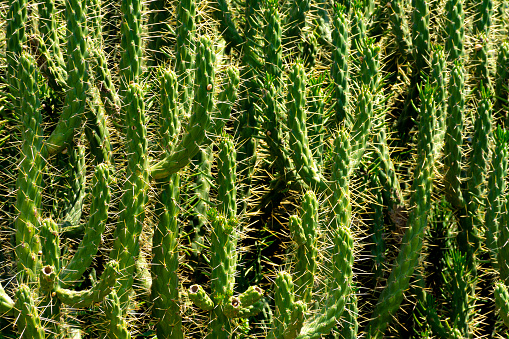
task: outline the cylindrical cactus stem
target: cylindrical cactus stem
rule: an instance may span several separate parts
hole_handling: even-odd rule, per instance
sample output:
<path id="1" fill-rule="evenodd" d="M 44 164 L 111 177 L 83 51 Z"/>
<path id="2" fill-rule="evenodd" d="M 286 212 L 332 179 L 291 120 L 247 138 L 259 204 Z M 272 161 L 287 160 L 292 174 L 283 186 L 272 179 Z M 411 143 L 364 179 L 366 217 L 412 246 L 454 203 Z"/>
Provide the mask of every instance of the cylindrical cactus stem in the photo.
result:
<path id="1" fill-rule="evenodd" d="M 202 286 L 198 285 L 192 285 L 189 289 L 189 294 L 188 292 L 189 297 L 194 304 L 201 309 L 205 311 L 212 311 L 214 308 L 214 303 L 212 300 L 204 290 Z"/>
<path id="2" fill-rule="evenodd" d="M 180 178 L 178 173 L 171 175 L 169 182 L 163 184 L 161 194 L 158 200 L 157 208 L 156 212 L 159 217 L 159 222 L 154 230 L 152 250 L 153 255 L 152 262 L 152 291 L 153 303 L 152 314 L 157 321 L 156 326 L 157 335 L 163 338 L 183 339 L 182 324 L 182 317 L 180 313 L 179 295 L 178 290 L 179 286 L 178 281 L 178 258 L 179 220 L 178 222 L 179 209 L 178 205 L 179 197 Z M 167 130 L 171 131 L 172 127 Z"/>
<path id="3" fill-rule="evenodd" d="M 311 303 L 313 284 L 314 286 L 314 278 L 317 265 L 317 242 L 318 220 L 318 201 L 313 191 L 308 191 L 304 196 L 301 206 L 302 214 L 301 218 L 294 216 L 290 217 L 289 227 L 293 238 L 297 245 L 295 268 L 294 275 L 297 277 L 295 281 L 297 294 L 304 303 Z"/>
<path id="4" fill-rule="evenodd" d="M 475 11 L 475 19 L 474 23 L 475 27 L 475 33 L 484 33 L 488 35 L 490 28 L 492 24 L 493 6 L 493 0 L 482 0 L 477 2 L 477 7 Z"/>
<path id="5" fill-rule="evenodd" d="M 503 208 L 504 199 L 504 194 L 506 187 L 505 179 L 507 175 L 508 166 L 507 157 L 507 147 L 509 139 L 509 133 L 499 127 L 494 133 L 496 144 L 491 166 L 492 171 L 489 177 L 487 186 L 488 192 L 485 203 L 486 209 L 485 216 L 486 234 L 485 232 L 486 244 L 490 253 L 490 257 L 492 265 L 496 266 L 498 251 L 499 226 L 502 221 L 502 216 L 505 212 Z"/>
<path id="6" fill-rule="evenodd" d="M 105 303 L 108 307 L 105 307 L 105 317 L 109 320 L 108 333 L 107 338 L 110 339 L 132 339 L 122 310 L 121 303 L 118 297 L 115 288 L 105 297 Z"/>
<path id="7" fill-rule="evenodd" d="M 388 3 L 389 10 L 390 16 L 389 14 L 390 23 L 391 21 L 392 32 L 396 39 L 396 43 L 398 47 L 399 51 L 402 55 L 407 57 L 412 55 L 412 41 L 411 34 L 407 20 L 407 17 L 405 9 L 405 2 L 401 0 L 393 0 Z"/>
<path id="8" fill-rule="evenodd" d="M 7 44 L 6 48 L 7 70 L 6 78 L 10 86 L 10 91 L 16 101 L 15 105 L 17 105 L 18 89 L 19 85 L 18 84 L 18 67 L 24 44 L 25 44 L 27 39 L 25 31 L 27 20 L 27 8 L 28 0 L 18 0 L 10 2 L 6 20 L 7 24 L 6 31 Z"/>
<path id="9" fill-rule="evenodd" d="M 419 125 L 418 157 L 417 168 L 413 185 L 412 205 L 415 205 L 409 217 L 407 230 L 404 235 L 399 253 L 388 280 L 387 285 L 380 296 L 374 310 L 373 315 L 368 327 L 368 338 L 381 338 L 392 317 L 399 308 L 402 301 L 404 291 L 408 289 L 411 277 L 417 264 L 423 244 L 423 240 L 428 221 L 428 214 L 431 207 L 430 201 L 431 197 L 434 160 L 433 143 L 433 131 L 435 124 L 433 89 L 427 84 L 421 91 L 421 117 Z"/>
<path id="10" fill-rule="evenodd" d="M 448 0 L 446 3 L 446 14 L 448 23 L 446 29 L 447 33 L 445 41 L 445 53 L 449 61 L 457 60 L 463 58 L 464 54 L 464 19 L 463 0 Z"/>
<path id="11" fill-rule="evenodd" d="M 332 42 L 333 46 L 332 53 L 332 60 L 331 73 L 333 80 L 334 78 L 335 119 L 336 125 L 344 121 L 347 125 L 351 123 L 351 118 L 348 112 L 348 97 L 349 93 L 348 74 L 349 70 L 348 65 L 349 46 L 348 45 L 348 34 L 349 28 L 344 6 L 336 5 L 334 9 L 333 24 L 334 22 L 334 29 L 332 33 Z"/>
<path id="12" fill-rule="evenodd" d="M 470 294 L 472 281 L 468 278 L 472 275 L 468 270 L 467 257 L 459 251 L 454 250 L 449 255 L 451 260 L 445 261 L 447 262 L 452 273 L 452 303 L 451 301 L 452 316 L 454 328 L 458 329 L 464 338 L 469 337 L 469 323 L 471 315 L 472 303 L 470 299 L 471 298 Z"/>
<path id="13" fill-rule="evenodd" d="M 383 236 L 384 230 L 384 220 L 383 209 L 384 205 L 383 192 L 383 188 L 380 184 L 380 174 L 375 172 L 371 177 L 371 183 L 374 200 L 372 204 L 371 204 L 373 212 L 373 224 L 371 240 L 373 244 L 371 245 L 374 264 L 374 279 L 377 281 L 383 277 L 383 266 L 385 262 L 385 248 L 386 250 L 385 241 Z"/>
<path id="14" fill-rule="evenodd" d="M 177 78 L 175 72 L 168 70 L 164 70 L 160 77 L 160 108 L 161 112 L 160 117 L 160 128 L 159 133 L 162 138 L 161 147 L 166 153 L 167 156 L 172 153 L 177 143 L 177 139 L 180 128 L 178 101 Z"/>
<path id="15" fill-rule="evenodd" d="M 380 79 L 381 79 L 379 71 L 380 67 L 379 55 L 380 53 L 380 47 L 374 44 L 374 39 L 368 38 L 363 42 L 362 56 L 362 60 L 360 63 L 360 71 L 361 81 L 364 85 L 368 87 L 369 91 L 374 94 L 378 92 L 380 84 Z"/>
<path id="16" fill-rule="evenodd" d="M 499 316 L 503 321 L 507 328 L 509 328 L 509 291 L 507 287 L 504 283 L 498 282 L 495 287 L 495 301 Z"/>
<path id="17" fill-rule="evenodd" d="M 279 272 L 276 278 L 275 285 L 276 285 L 275 298 L 276 314 L 274 320 L 273 328 L 268 334 L 267 339 L 287 338 L 294 339 L 300 332 L 303 322 L 305 309 L 299 306 L 304 306 L 303 302 L 299 305 L 294 300 L 294 286 L 292 278 L 290 274 L 286 272 Z"/>
<path id="18" fill-rule="evenodd" d="M 303 0 L 301 1 L 292 2 L 290 6 L 289 13 L 287 20 L 287 24 L 289 27 L 286 31 L 285 40 L 295 45 L 299 41 L 303 38 L 302 31 L 306 24 L 306 17 L 310 8 L 311 0 Z"/>
<path id="19" fill-rule="evenodd" d="M 237 179 L 236 170 L 236 149 L 232 137 L 226 135 L 220 142 L 218 146 L 219 150 L 218 163 L 217 161 L 218 173 L 216 182 L 218 187 L 219 212 L 227 218 L 235 218 L 237 214 L 237 200 L 236 177 Z M 236 250 L 233 247 L 232 250 Z"/>
<path id="20" fill-rule="evenodd" d="M 501 216 L 499 225 L 498 234 L 498 267 L 500 275 L 500 279 L 507 287 L 509 284 L 509 199 L 506 197 L 505 201 L 501 207 L 502 216 Z"/>
<path id="21" fill-rule="evenodd" d="M 13 301 L 5 291 L 3 287 L 0 282 L 0 315 L 3 316 L 10 314 L 11 314 L 15 305 L 14 301 Z"/>
<path id="22" fill-rule="evenodd" d="M 183 104 L 182 109 L 184 113 L 188 111 L 191 106 L 191 101 L 193 89 L 192 84 L 194 63 L 195 61 L 195 28 L 196 7 L 195 0 L 180 0 L 177 6 L 177 39 L 175 47 L 176 51 L 176 62 L 175 69 L 178 79 L 178 85 L 179 101 Z M 202 62 L 197 57 L 198 63 Z"/>
<path id="23" fill-rule="evenodd" d="M 142 20 L 141 16 L 142 12 L 142 2 L 139 0 L 121 0 L 121 10 L 123 18 L 121 24 L 121 56 L 119 64 L 120 76 L 120 95 L 124 102 L 129 102 L 127 95 L 127 91 L 133 82 L 138 82 L 138 78 L 141 74 L 142 52 Z M 118 297 L 122 299 L 123 296 Z"/>
<path id="24" fill-rule="evenodd" d="M 509 107 L 509 42 L 506 41 L 500 44 L 498 51 L 496 67 L 495 86 L 495 100 L 494 109 L 496 114 L 500 110 L 502 110 L 504 106 Z M 509 114 L 505 112 L 505 117 L 506 125 L 509 121 Z"/>
<path id="25" fill-rule="evenodd" d="M 211 245 L 210 249 L 211 253 L 211 257 L 210 264 L 212 269 L 211 276 L 211 280 L 212 300 L 214 301 L 215 307 L 211 315 L 211 332 L 208 338 L 229 338 L 231 335 L 231 327 L 229 319 L 223 312 L 224 305 L 233 294 L 233 289 L 235 281 L 235 267 L 237 260 L 236 244 L 237 242 L 237 220 L 233 218 L 228 219 L 213 209 L 209 211 L 209 219 L 211 220 L 213 229 L 211 233 Z"/>
<path id="26" fill-rule="evenodd" d="M 80 243 L 76 252 L 70 261 L 68 265 L 64 268 L 60 274 L 60 279 L 62 283 L 62 287 L 66 287 L 70 286 L 76 281 L 80 279 L 84 272 L 88 269 L 92 262 L 94 257 L 98 250 L 105 229 L 108 216 L 108 209 L 111 197 L 109 186 L 110 182 L 109 175 L 109 166 L 103 163 L 96 167 L 92 181 L 92 188 L 91 195 L 93 199 L 90 208 L 90 216 L 86 226 L 84 237 Z"/>
<path id="27" fill-rule="evenodd" d="M 359 95 L 356 107 L 356 116 L 357 118 L 352 128 L 351 155 L 350 170 L 354 171 L 359 164 L 361 159 L 365 152 L 370 131 L 373 119 L 373 95 L 368 86 L 362 85 L 360 94 Z"/>
<path id="28" fill-rule="evenodd" d="M 221 35 L 230 47 L 236 48 L 244 42 L 243 38 L 239 33 L 236 26 L 234 21 L 232 20 L 232 16 L 231 12 L 229 8 L 229 2 L 225 0 L 216 0 L 211 3 L 215 9 L 213 12 L 214 18 L 219 21 L 219 27 Z"/>
<path id="29" fill-rule="evenodd" d="M 274 81 L 274 86 L 278 92 L 282 85 L 281 80 L 281 74 L 283 69 L 282 62 L 282 31 L 280 13 L 278 9 L 278 2 L 274 0 L 270 0 L 266 2 L 267 6 L 264 12 L 264 18 L 266 23 L 264 30 L 264 37 L 265 41 L 264 45 L 265 63 L 265 67 L 266 73 L 270 75 Z"/>
<path id="30" fill-rule="evenodd" d="M 244 307 L 248 307 L 258 303 L 263 296 L 263 291 L 260 287 L 256 286 L 250 286 L 247 290 L 238 296 L 238 298 L 243 308 Z"/>
<path id="31" fill-rule="evenodd" d="M 292 158 L 299 176 L 306 184 L 312 188 L 322 191 L 328 188 L 318 169 L 312 155 L 309 145 L 306 126 L 306 113 L 305 109 L 306 101 L 305 93 L 306 81 L 306 76 L 302 64 L 296 63 L 293 67 L 290 74 L 287 103 L 288 113 L 288 126 L 290 130 L 290 147 L 292 151 Z"/>
<path id="32" fill-rule="evenodd" d="M 452 69 L 448 87 L 449 93 L 449 99 L 448 99 L 445 141 L 445 155 L 444 164 L 446 172 L 445 177 L 445 186 L 446 196 L 449 202 L 456 208 L 463 208 L 464 202 L 461 190 L 461 174 L 463 135 L 463 120 L 465 102 L 464 79 L 464 69 L 461 61 L 456 61 Z"/>
<path id="33" fill-rule="evenodd" d="M 89 78 L 88 73 L 87 50 L 86 27 L 86 23 L 82 1 L 76 0 L 66 0 L 66 5 L 67 31 L 71 32 L 67 39 L 67 87 L 68 89 L 65 96 L 63 111 L 59 121 L 55 129 L 45 143 L 45 151 L 49 154 L 54 154 L 63 150 L 74 136 L 74 130 L 80 125 L 85 111 L 86 99 L 86 93 L 89 86 L 88 82 Z"/>
<path id="34" fill-rule="evenodd" d="M 353 56 L 353 61 L 358 65 L 362 60 L 361 56 L 367 36 L 367 31 L 364 14 L 360 6 L 355 6 L 355 7 L 351 16 L 351 30 L 350 34 L 351 38 L 351 44 L 350 49 Z"/>
<path id="35" fill-rule="evenodd" d="M 481 33 L 475 37 L 476 43 L 473 49 L 473 57 L 472 57 L 474 65 L 474 78 L 478 88 L 484 87 L 490 89 L 491 89 L 491 83 L 489 55 L 489 46 L 488 35 L 484 33 Z"/>
<path id="36" fill-rule="evenodd" d="M 437 156 L 441 153 L 445 133 L 446 119 L 446 84 L 445 86 L 446 70 L 445 65 L 446 61 L 443 47 L 439 45 L 433 45 L 432 49 L 433 49 L 431 65 L 431 78 L 436 89 L 436 92 L 434 96 L 436 100 L 435 104 L 436 114 L 436 129 L 434 141 L 435 149 L 435 156 Z"/>
<path id="37" fill-rule="evenodd" d="M 296 216 L 291 216 L 289 226 L 293 238 L 297 245 L 295 268 L 295 272 L 297 288 L 297 293 L 305 303 L 311 302 L 312 293 L 314 281 L 314 276 L 316 269 L 316 257 L 317 253 L 316 244 L 316 236 L 318 225 L 318 202 L 315 195 L 312 191 L 308 191 L 304 197 L 302 204 L 303 219 Z"/>
<path id="38" fill-rule="evenodd" d="M 204 37 L 200 41 L 197 52 L 196 59 L 197 61 L 195 85 L 195 98 L 193 108 L 193 112 L 189 120 L 186 133 L 178 145 L 176 145 L 173 152 L 162 160 L 151 167 L 150 174 L 154 179 L 162 179 L 176 172 L 188 164 L 193 157 L 197 154 L 205 138 L 206 131 L 208 131 L 211 120 L 210 116 L 213 108 L 214 81 L 215 73 L 214 67 L 215 59 L 215 55 L 212 49 L 210 40 Z"/>
<path id="39" fill-rule="evenodd" d="M 86 119 L 87 121 L 85 129 L 85 133 L 90 144 L 90 151 L 94 156 L 94 163 L 97 164 L 104 163 L 112 165 L 112 147 L 110 141 L 110 136 L 106 121 L 106 116 L 105 111 L 98 88 L 94 86 L 90 91 L 89 107 L 86 111 Z M 111 116 L 111 112 L 108 112 L 107 116 Z"/>
<path id="40" fill-rule="evenodd" d="M 42 118 L 40 110 L 39 91 L 37 83 L 37 72 L 35 61 L 28 54 L 24 54 L 20 57 L 18 69 L 20 107 L 18 109 L 22 124 L 21 134 L 22 140 L 18 179 L 17 186 L 16 209 L 20 215 L 16 218 L 16 246 L 15 250 L 18 270 L 20 274 L 20 280 L 27 283 L 36 282 L 40 263 L 39 253 L 41 246 L 38 232 L 40 219 L 40 210 L 42 191 L 41 187 L 42 183 L 41 177 L 44 161 L 41 152 L 43 146 L 42 127 Z"/>
<path id="41" fill-rule="evenodd" d="M 42 62 L 46 63 L 46 67 L 41 67 L 42 71 L 46 73 L 49 84 L 56 92 L 63 92 L 66 88 L 66 82 L 67 76 L 65 68 L 65 63 L 60 46 L 60 39 L 58 32 L 57 14 L 54 0 L 46 0 L 40 2 L 38 5 L 39 23 L 39 31 L 41 38 L 39 38 L 39 47 L 41 51 Z"/>
<path id="42" fill-rule="evenodd" d="M 42 247 L 43 263 L 46 265 L 50 265 L 55 268 L 56 272 L 60 272 L 60 246 L 59 229 L 57 223 L 51 219 L 44 219 L 41 224 L 41 230 L 40 234 L 41 240 L 44 244 Z"/>
<path id="43" fill-rule="evenodd" d="M 107 114 L 109 116 L 116 120 L 120 119 L 121 102 L 114 84 L 113 83 L 112 78 L 104 48 L 105 45 L 102 37 L 103 31 L 102 27 L 103 25 L 101 9 L 102 1 L 98 0 L 91 0 L 89 8 L 91 12 L 90 19 L 92 21 L 91 28 L 92 38 L 91 59 L 92 69 L 96 86 L 98 88 L 100 96 Z"/>
<path id="44" fill-rule="evenodd" d="M 82 307 L 87 307 L 95 303 L 101 302 L 114 288 L 115 283 L 119 276 L 119 264 L 113 260 L 106 264 L 106 268 L 102 274 L 101 279 L 88 290 L 78 291 L 61 288 L 56 288 L 56 293 L 61 302 L 73 307 L 79 308 Z"/>
<path id="45" fill-rule="evenodd" d="M 16 294 L 16 302 L 15 307 L 19 314 L 18 313 L 16 324 L 20 338 L 41 339 L 45 338 L 44 328 L 41 325 L 40 317 L 35 303 L 36 297 L 31 290 L 29 286 L 22 284 L 18 286 Z"/>
<path id="46" fill-rule="evenodd" d="M 211 130 L 212 136 L 219 136 L 222 132 L 225 125 L 231 115 L 232 110 L 237 100 L 238 96 L 238 89 L 240 81 L 239 72 L 238 68 L 234 66 L 229 66 L 226 71 L 227 82 L 222 91 L 219 93 L 217 102 L 216 104 L 219 110 L 220 115 L 211 121 L 213 126 Z"/>
<path id="47" fill-rule="evenodd" d="M 210 190 L 210 179 L 212 175 L 211 171 L 213 158 L 212 145 L 210 145 L 204 149 L 200 149 L 193 159 L 193 190 L 196 198 L 196 202 L 193 202 L 193 214 L 190 223 L 194 231 L 191 247 L 195 255 L 199 255 L 204 247 L 204 227 L 207 221 L 206 214 L 208 207 L 207 202 L 211 200 L 209 196 Z"/>
<path id="48" fill-rule="evenodd" d="M 427 0 L 413 0 L 413 24 L 412 31 L 413 51 L 416 70 L 416 74 L 420 74 L 424 70 L 428 69 L 428 61 L 431 53 L 430 44 L 429 8 Z"/>
<path id="49" fill-rule="evenodd" d="M 148 50 L 152 57 L 151 64 L 156 65 L 161 62 L 167 61 L 168 57 L 168 51 L 163 51 L 170 46 L 167 36 L 169 32 L 169 22 L 172 13 L 166 9 L 167 2 L 163 0 L 149 2 L 149 12 L 148 25 L 150 38 L 147 46 Z"/>
<path id="50" fill-rule="evenodd" d="M 483 211 L 479 203 L 485 195 L 485 179 L 487 175 L 489 164 L 490 144 L 492 133 L 492 104 L 490 98 L 490 93 L 481 88 L 481 100 L 478 104 L 477 111 L 477 116 L 474 123 L 474 131 L 472 151 L 467 177 L 470 178 L 467 184 L 467 191 L 465 197 L 465 201 L 468 214 L 468 219 L 466 231 L 469 245 L 473 247 L 474 252 L 480 248 L 479 233 L 484 223 Z"/>
<path id="51" fill-rule="evenodd" d="M 310 148 L 313 153 L 315 162 L 320 170 L 323 164 L 324 158 L 324 146 L 325 128 L 324 124 L 325 120 L 324 113 L 324 94 L 322 89 L 323 77 L 319 77 L 312 80 L 312 84 L 309 89 L 311 95 L 308 100 L 309 108 L 309 117 L 307 123 L 307 128 Z"/>
<path id="52" fill-rule="evenodd" d="M 126 172 L 127 180 L 124 185 L 124 193 L 122 197 L 118 224 L 115 233 L 115 241 L 109 258 L 118 261 L 121 276 L 117 281 L 116 291 L 124 309 L 125 309 L 129 294 L 132 285 L 136 259 L 139 253 L 139 237 L 142 230 L 145 213 L 144 210 L 147 198 L 146 199 L 148 181 L 147 158 L 147 142 L 143 93 L 141 88 L 138 84 L 134 83 L 129 86 L 126 97 L 126 118 L 125 122 L 126 128 L 127 152 L 129 154 Z"/>
<path id="53" fill-rule="evenodd" d="M 341 320 L 343 326 L 341 330 L 341 338 L 346 339 L 356 339 L 358 336 L 358 329 L 359 325 L 358 321 L 359 315 L 357 304 L 358 303 L 357 296 L 354 289 L 349 296 Z"/>

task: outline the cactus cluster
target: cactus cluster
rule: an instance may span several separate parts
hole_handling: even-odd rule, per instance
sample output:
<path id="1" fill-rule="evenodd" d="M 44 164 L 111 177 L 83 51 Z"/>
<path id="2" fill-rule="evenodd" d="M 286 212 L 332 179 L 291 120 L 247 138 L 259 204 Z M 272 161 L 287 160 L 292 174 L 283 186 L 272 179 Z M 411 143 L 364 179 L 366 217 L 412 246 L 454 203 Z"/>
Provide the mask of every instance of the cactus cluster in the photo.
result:
<path id="1" fill-rule="evenodd" d="M 275 339 L 348 338 L 507 338 L 509 327 L 509 201 L 508 197 L 509 97 L 509 3 L 505 0 L 387 1 L 169 0 L 139 1 L 73 0 L 1 1 L 0 51 L 0 338 L 271 338 Z"/>

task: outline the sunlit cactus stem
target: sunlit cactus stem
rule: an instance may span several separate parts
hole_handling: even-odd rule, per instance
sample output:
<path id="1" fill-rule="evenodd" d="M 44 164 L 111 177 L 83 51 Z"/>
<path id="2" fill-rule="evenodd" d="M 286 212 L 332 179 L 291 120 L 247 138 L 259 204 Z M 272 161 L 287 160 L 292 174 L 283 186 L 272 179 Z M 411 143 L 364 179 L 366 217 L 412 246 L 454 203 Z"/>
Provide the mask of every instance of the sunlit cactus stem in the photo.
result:
<path id="1" fill-rule="evenodd" d="M 19 214 L 15 221 L 16 231 L 16 253 L 18 270 L 21 282 L 36 283 L 40 264 L 39 252 L 41 248 L 38 229 L 40 221 L 42 190 L 42 171 L 44 163 L 41 153 L 43 147 L 42 126 L 42 118 L 40 110 L 39 91 L 37 81 L 37 72 L 34 59 L 29 54 L 23 54 L 19 61 L 18 71 L 20 102 L 18 113 L 21 117 L 22 127 L 21 161 L 19 165 L 19 173 L 17 183 L 17 190 L 16 208 Z"/>

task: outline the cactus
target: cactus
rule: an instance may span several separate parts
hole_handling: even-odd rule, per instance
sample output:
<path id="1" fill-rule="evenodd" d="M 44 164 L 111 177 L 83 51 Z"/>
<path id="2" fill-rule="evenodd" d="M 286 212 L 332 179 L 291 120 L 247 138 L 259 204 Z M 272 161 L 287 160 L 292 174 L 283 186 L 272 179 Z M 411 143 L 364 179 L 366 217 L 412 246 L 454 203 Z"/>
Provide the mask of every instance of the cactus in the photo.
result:
<path id="1" fill-rule="evenodd" d="M 460 0 L 434 1 L 283 1 L 268 0 L 152 1 L 146 6 L 140 1 L 69 0 L 62 3 L 46 0 L 35 5 L 19 0 L 8 3 L 2 19 L 0 85 L 0 315 L 1 336 L 28 338 L 128 338 L 142 335 L 151 338 L 212 338 L 431 337 L 463 338 L 506 335 L 495 313 L 507 321 L 508 249 L 507 208 L 507 1 L 484 0 L 473 3 Z"/>

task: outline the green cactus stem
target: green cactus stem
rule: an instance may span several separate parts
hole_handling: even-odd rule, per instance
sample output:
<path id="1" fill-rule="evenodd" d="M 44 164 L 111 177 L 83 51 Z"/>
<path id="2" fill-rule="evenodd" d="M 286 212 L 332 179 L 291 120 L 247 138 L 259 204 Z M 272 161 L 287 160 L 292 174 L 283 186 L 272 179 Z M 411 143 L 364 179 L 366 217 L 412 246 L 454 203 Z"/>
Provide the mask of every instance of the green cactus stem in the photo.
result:
<path id="1" fill-rule="evenodd" d="M 16 300 L 15 309 L 19 312 L 16 324 L 20 338 L 27 339 L 44 339 L 45 337 L 44 329 L 41 325 L 40 317 L 37 308 L 34 303 L 35 297 L 29 286 L 21 283 L 16 292 Z"/>
<path id="2" fill-rule="evenodd" d="M 415 207 L 410 214 L 408 222 L 408 228 L 404 235 L 399 253 L 388 280 L 385 288 L 380 296 L 373 312 L 373 317 L 368 326 L 368 338 L 381 338 L 391 319 L 398 309 L 403 299 L 404 292 L 409 286 L 410 280 L 418 261 L 423 244 L 423 238 L 428 222 L 428 212 L 431 207 L 430 203 L 433 177 L 434 156 L 433 147 L 433 131 L 435 124 L 435 114 L 433 94 L 433 89 L 427 84 L 421 91 L 421 106 L 419 130 L 418 155 L 417 169 L 412 189 L 412 203 Z"/>
<path id="3" fill-rule="evenodd" d="M 13 310 L 15 304 L 14 302 L 5 291 L 2 285 L 0 283 L 0 315 L 4 316 L 10 314 Z"/>
<path id="4" fill-rule="evenodd" d="M 507 287 L 504 283 L 498 282 L 495 286 L 495 301 L 498 311 L 499 316 L 503 321 L 507 328 L 509 328 L 509 292 Z"/>
<path id="5" fill-rule="evenodd" d="M 132 285 L 136 259 L 139 253 L 139 238 L 143 225 L 148 181 L 147 158 L 147 143 L 143 94 L 139 85 L 134 83 L 129 86 L 126 97 L 126 129 L 127 151 L 129 155 L 126 172 L 126 181 L 124 185 L 124 193 L 121 200 L 119 221 L 115 233 L 115 241 L 109 258 L 118 261 L 121 275 L 117 282 L 117 295 L 125 309 L 129 294 Z"/>
<path id="6" fill-rule="evenodd" d="M 105 302 L 106 306 L 105 311 L 106 318 L 109 320 L 108 333 L 107 339 L 117 339 L 121 338 L 126 339 L 131 339 L 131 335 L 128 329 L 127 324 L 123 315 L 120 301 L 117 295 L 117 293 L 114 288 L 106 297 Z"/>
<path id="7" fill-rule="evenodd" d="M 352 123 L 348 111 L 348 96 L 349 92 L 348 77 L 348 57 L 349 52 L 348 39 L 348 24 L 345 13 L 344 14 L 345 8 L 342 6 L 335 6 L 334 15 L 333 17 L 334 29 L 332 33 L 332 42 L 333 44 L 331 74 L 334 80 L 335 112 L 335 118 L 336 124 L 340 123 L 343 121 L 348 124 Z"/>
<path id="8" fill-rule="evenodd" d="M 461 174 L 463 135 L 462 137 L 463 127 L 463 118 L 465 101 L 464 84 L 464 70 L 461 62 L 455 62 L 452 70 L 448 87 L 449 91 L 449 96 L 447 110 L 447 128 L 445 136 L 445 156 L 444 163 L 446 171 L 445 178 L 445 184 L 446 196 L 449 202 L 456 208 L 462 208 L 464 204 L 461 188 Z"/>
<path id="9" fill-rule="evenodd" d="M 84 236 L 80 243 L 76 252 L 70 261 L 60 274 L 60 278 L 63 287 L 69 286 L 81 278 L 83 274 L 91 264 L 94 257 L 97 252 L 102 239 L 103 234 L 106 228 L 106 224 L 108 216 L 108 209 L 111 197 L 109 185 L 110 184 L 108 164 L 100 164 L 96 167 L 92 181 L 92 189 L 91 196 L 93 197 L 90 209 L 91 213 L 87 223 Z"/>
<path id="10" fill-rule="evenodd" d="M 22 130 L 21 161 L 19 165 L 19 173 L 17 181 L 17 188 L 16 209 L 19 214 L 15 221 L 16 231 L 16 252 L 18 271 L 21 275 L 20 281 L 29 282 L 36 282 L 40 264 L 39 252 L 41 247 L 38 231 L 39 227 L 42 190 L 42 171 L 44 164 L 44 160 L 40 154 L 43 146 L 39 92 L 37 84 L 37 72 L 34 59 L 27 54 L 23 54 L 20 58 L 18 71 L 20 102 L 18 110 L 22 123 Z"/>
<path id="11" fill-rule="evenodd" d="M 296 293 L 305 304 L 311 302 L 312 294 L 312 290 L 314 283 L 314 278 L 317 265 L 316 259 L 317 255 L 318 208 L 318 202 L 315 195 L 312 191 L 307 191 L 303 198 L 301 207 L 302 213 L 302 219 L 296 216 L 290 216 L 289 227 L 293 238 L 297 245 L 295 266 L 294 273 L 296 277 Z"/>
<path id="12" fill-rule="evenodd" d="M 22 53 L 23 47 L 27 39 L 25 31 L 25 28 L 27 20 L 27 6 L 28 2 L 24 0 L 11 1 L 10 4 L 6 19 L 7 25 L 6 31 L 7 43 L 6 49 L 7 67 L 7 71 L 6 78 L 9 83 L 10 89 L 15 101 L 17 101 L 19 84 L 18 83 L 18 66 L 21 62 L 20 58 Z"/>
<path id="13" fill-rule="evenodd" d="M 72 290 L 61 288 L 57 288 L 55 292 L 60 300 L 64 303 L 75 308 L 87 307 L 95 303 L 101 302 L 113 290 L 118 277 L 119 277 L 119 264 L 113 260 L 107 263 L 106 267 L 99 281 L 91 288 L 87 290 L 79 291 Z"/>
<path id="14" fill-rule="evenodd" d="M 209 127 L 211 120 L 210 116 L 213 108 L 214 78 L 215 74 L 214 70 L 215 56 L 211 48 L 211 41 L 206 38 L 201 38 L 196 57 L 197 63 L 195 85 L 195 98 L 193 108 L 193 113 L 190 118 L 187 127 L 187 131 L 173 152 L 157 163 L 150 168 L 150 175 L 155 179 L 162 179 L 176 172 L 188 164 L 191 160 L 198 152 L 200 146 L 205 138 L 205 134 Z"/>
<path id="15" fill-rule="evenodd" d="M 445 52 L 449 61 L 460 60 L 464 55 L 464 21 L 463 0 L 448 0 L 446 3 L 446 15 L 448 24 L 446 28 L 447 32 L 447 37 L 445 43 Z"/>
<path id="16" fill-rule="evenodd" d="M 195 27 L 196 7 L 195 0 L 185 0 L 179 2 L 177 6 L 177 42 L 175 46 L 176 60 L 175 71 L 178 77 L 178 85 L 179 101 L 183 104 L 182 107 L 183 112 L 187 112 L 192 104 L 192 93 L 193 69 L 195 61 L 195 52 L 196 48 L 195 35 L 196 25 Z M 199 55 L 196 55 L 196 60 L 200 63 Z M 197 72 L 194 76 L 198 76 Z"/>
<path id="17" fill-rule="evenodd" d="M 238 48 L 244 41 L 237 28 L 232 18 L 232 14 L 229 8 L 228 1 L 224 0 L 216 0 L 211 3 L 215 9 L 213 13 L 215 19 L 219 21 L 219 27 L 222 37 L 224 38 L 228 45 L 234 48 Z"/>
<path id="18" fill-rule="evenodd" d="M 189 289 L 189 294 L 188 292 L 189 297 L 194 304 L 201 309 L 205 311 L 212 311 L 214 308 L 214 303 L 212 300 L 205 291 L 204 291 L 202 286 L 198 285 L 192 285 Z"/>
<path id="19" fill-rule="evenodd" d="M 509 139 L 509 134 L 499 127 L 494 133 L 496 145 L 491 165 L 492 171 L 488 179 L 487 187 L 488 191 L 485 204 L 486 207 L 485 216 L 486 233 L 485 231 L 486 244 L 490 252 L 490 257 L 492 265 L 496 267 L 498 252 L 498 246 L 499 228 L 504 210 L 503 211 L 504 194 L 506 187 L 505 177 L 507 176 L 507 143 Z"/>
<path id="20" fill-rule="evenodd" d="M 89 79 L 87 57 L 88 59 L 86 23 L 82 1 L 77 0 L 66 0 L 66 8 L 67 30 L 71 33 L 67 40 L 67 55 L 68 55 L 66 68 L 67 72 L 67 90 L 65 95 L 63 111 L 59 121 L 55 129 L 46 141 L 45 146 L 45 152 L 51 155 L 60 152 L 66 148 L 70 141 L 74 136 L 74 131 L 81 123 L 85 111 L 86 101 L 86 93 L 89 87 L 88 82 Z"/>
<path id="21" fill-rule="evenodd" d="M 388 3 L 387 5 L 389 8 L 389 17 L 391 22 L 392 32 L 396 39 L 396 43 L 398 47 L 400 54 L 407 57 L 412 55 L 412 44 L 411 35 L 407 19 L 405 8 L 405 2 L 401 0 L 395 0 Z"/>

